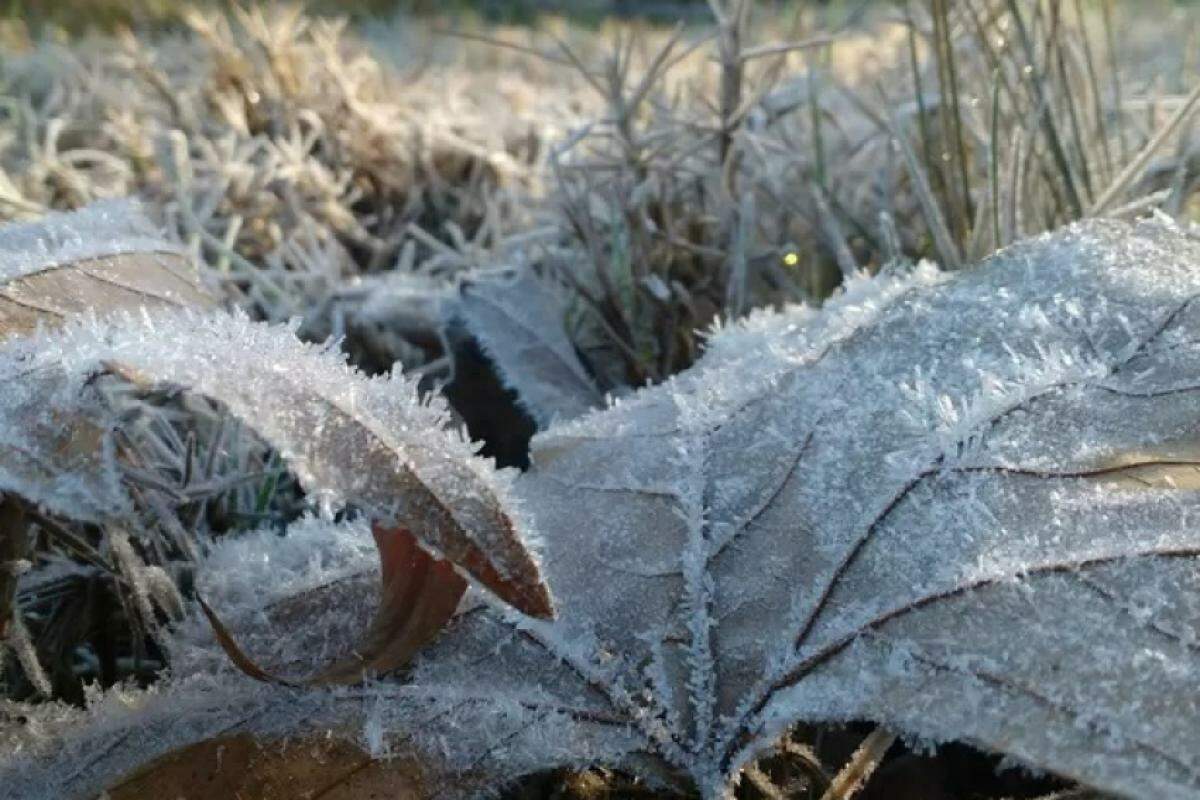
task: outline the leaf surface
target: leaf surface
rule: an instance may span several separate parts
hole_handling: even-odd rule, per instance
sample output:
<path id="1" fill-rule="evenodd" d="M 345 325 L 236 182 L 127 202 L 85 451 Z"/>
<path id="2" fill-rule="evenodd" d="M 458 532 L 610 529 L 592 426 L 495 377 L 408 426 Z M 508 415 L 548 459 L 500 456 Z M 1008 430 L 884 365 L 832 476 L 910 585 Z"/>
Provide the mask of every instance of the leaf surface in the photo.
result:
<path id="1" fill-rule="evenodd" d="M 261 741 L 247 734 L 211 739 L 168 753 L 112 786 L 106 794 L 112 800 L 205 800 L 216 797 L 270 800 L 355 800 L 376 797 L 392 800 L 422 800 L 434 794 L 421 783 L 419 766 L 410 761 L 385 761 L 375 760 L 350 743 L 330 738 L 281 742 Z"/>
<path id="2" fill-rule="evenodd" d="M 295 690 L 259 683 L 238 675 L 224 674 L 176 679 L 145 690 L 117 687 L 91 698 L 87 710 L 50 702 L 30 707 L 0 707 L 0 759 L 5 780 L 0 785 L 0 797 L 24 800 L 105 796 L 122 800 L 181 798 L 355 798 L 372 797 L 423 798 L 458 796 L 451 784 L 430 784 L 420 763 L 406 753 L 373 753 L 361 734 L 365 707 L 362 696 L 335 697 L 318 690 L 299 695 Z"/>
<path id="3" fill-rule="evenodd" d="M 105 201 L 76 212 L 51 214 L 35 222 L 0 228 L 0 341 L 8 336 L 32 333 L 40 326 L 54 327 L 71 317 L 87 312 L 103 315 L 118 309 L 212 306 L 213 299 L 200 288 L 190 262 L 180 248 L 165 241 L 131 201 Z"/>

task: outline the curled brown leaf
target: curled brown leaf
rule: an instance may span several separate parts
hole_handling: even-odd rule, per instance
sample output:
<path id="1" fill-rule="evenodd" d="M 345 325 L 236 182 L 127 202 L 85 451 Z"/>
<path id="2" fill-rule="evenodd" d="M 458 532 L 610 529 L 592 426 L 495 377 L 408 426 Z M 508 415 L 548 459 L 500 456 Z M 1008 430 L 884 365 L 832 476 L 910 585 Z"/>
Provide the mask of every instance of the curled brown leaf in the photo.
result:
<path id="1" fill-rule="evenodd" d="M 235 635 L 204 600 L 200 598 L 201 609 L 212 625 L 219 644 L 238 668 L 253 679 L 287 685 L 300 684 L 316 685 L 358 682 L 367 675 L 386 673 L 403 666 L 427 643 L 434 638 L 453 615 L 467 587 L 467 581 L 457 574 L 449 561 L 435 558 L 421 548 L 410 531 L 402 527 L 387 529 L 375 524 L 372 530 L 379 552 L 381 564 L 379 601 L 373 620 L 356 645 L 314 675 L 298 679 L 282 677 L 259 665 L 238 643 Z M 322 603 L 323 597 L 315 592 L 289 598 L 286 609 L 277 607 L 271 611 L 287 620 L 289 625 L 302 625 L 313 602 Z"/>
<path id="2" fill-rule="evenodd" d="M 386 797 L 392 800 L 416 800 L 436 796 L 424 784 L 419 763 L 408 759 L 377 760 L 347 741 L 334 737 L 312 737 L 279 742 L 263 741 L 246 733 L 215 738 L 170 752 L 121 779 L 105 793 L 112 800 L 209 800 L 213 798 L 254 798 L 258 800 L 350 800 L 373 797 Z"/>

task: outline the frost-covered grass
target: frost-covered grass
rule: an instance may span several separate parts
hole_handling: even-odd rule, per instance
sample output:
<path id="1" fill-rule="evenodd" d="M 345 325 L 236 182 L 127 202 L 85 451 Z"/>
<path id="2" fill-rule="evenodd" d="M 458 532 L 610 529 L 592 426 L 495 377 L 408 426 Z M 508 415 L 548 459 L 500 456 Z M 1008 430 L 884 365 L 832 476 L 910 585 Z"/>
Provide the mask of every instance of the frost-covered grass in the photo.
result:
<path id="1" fill-rule="evenodd" d="M 1018 3 L 976 3 L 909 5 L 907 12 L 871 3 L 862 14 L 813 10 L 728 18 L 720 30 L 695 24 L 680 32 L 616 22 L 585 31 L 549 17 L 536 29 L 483 28 L 426 18 L 356 24 L 256 6 L 226 17 L 186 12 L 183 27 L 74 38 L 30 38 L 10 22 L 2 71 L 8 109 L 0 125 L 0 217 L 22 218 L 108 196 L 142 195 L 179 238 L 202 257 L 227 300 L 272 321 L 301 317 L 307 336 L 343 335 L 357 362 L 380 371 L 400 357 L 410 366 L 438 362 L 442 343 L 421 335 L 421 308 L 363 308 L 367 292 L 405 293 L 410 274 L 442 278 L 472 266 L 530 262 L 571 289 L 570 333 L 606 390 L 663 379 L 693 361 L 701 346 L 694 334 L 725 314 L 789 302 L 819 300 L 859 268 L 873 272 L 893 259 L 929 256 L 947 265 L 970 262 L 1022 236 L 1092 213 L 1190 212 L 1195 174 L 1187 125 L 1167 125 L 1185 102 L 1191 16 L 1161 3 L 1155 12 L 1175 18 L 1169 30 L 1149 25 L 1126 4 Z M 470 38 L 442 35 L 454 23 Z"/>
<path id="2" fill-rule="evenodd" d="M 1164 3 L 934 2 L 774 12 L 737 2 L 714 2 L 714 22 L 674 30 L 614 21 L 587 30 L 547 17 L 536 28 L 466 27 L 448 36 L 437 19 L 398 17 L 365 22 L 307 15 L 295 7 L 249 7 L 224 16 L 184 12 L 180 25 L 67 36 L 4 22 L 0 86 L 0 219 L 24 220 L 109 197 L 138 196 L 172 239 L 196 258 L 221 302 L 267 322 L 296 320 L 301 337 L 317 342 L 334 336 L 358 367 L 382 373 L 399 360 L 425 390 L 464 385 L 461 330 L 444 322 L 459 277 L 478 267 L 531 267 L 557 287 L 565 327 L 546 350 L 564 356 L 554 365 L 596 395 L 664 381 L 693 363 L 706 345 L 701 331 L 726 326 L 714 350 L 771 338 L 805 314 L 762 318 L 758 309 L 820 303 L 841 287 L 849 314 L 873 314 L 875 290 L 903 283 L 906 265 L 930 258 L 949 270 L 969 265 L 1019 239 L 1089 216 L 1136 217 L 1156 209 L 1176 218 L 1195 218 L 1200 162 L 1192 136 L 1195 13 Z M 133 449 L 145 458 L 140 490 L 165 509 L 144 552 L 112 554 L 139 569 L 166 568 L 187 593 L 192 549 L 213 538 L 295 518 L 304 496 L 271 449 L 230 421 L 224 408 L 171 396 L 129 399 Z M 39 541 L 42 577 L 26 583 L 23 608 L 56 693 L 78 702 L 82 679 L 153 681 L 166 659 L 146 633 L 153 622 L 119 581 L 100 612 L 89 602 L 101 537 L 94 529 L 71 527 Z M 959 406 L 941 408 L 917 375 L 910 387 L 916 412 L 938 414 L 951 444 L 1009 390 L 986 386 Z M 462 326 L 515 383 L 528 344 L 492 336 L 477 314 Z M 29 696 L 36 682 L 14 666 L 5 673 L 9 695 Z M 182 501 L 161 489 L 201 470 Z M 524 321 L 492 297 L 498 326 Z M 481 411 L 467 399 L 456 409 L 473 424 Z M 915 275 L 926 284 L 940 279 L 924 265 Z M 545 408 L 525 407 L 540 426 Z M 101 635 L 81 635 L 102 617 Z"/>

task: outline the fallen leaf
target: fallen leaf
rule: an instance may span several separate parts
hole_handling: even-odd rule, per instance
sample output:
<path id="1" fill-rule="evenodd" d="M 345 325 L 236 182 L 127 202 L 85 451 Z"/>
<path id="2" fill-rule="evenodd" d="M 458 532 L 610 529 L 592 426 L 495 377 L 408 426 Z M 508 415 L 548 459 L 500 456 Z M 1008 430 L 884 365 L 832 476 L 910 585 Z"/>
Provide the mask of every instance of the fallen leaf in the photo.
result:
<path id="1" fill-rule="evenodd" d="M 87 313 L 103 315 L 119 310 L 173 307 L 209 308 L 215 301 L 200 286 L 189 259 L 179 247 L 166 242 L 140 212 L 136 204 L 126 201 L 101 202 L 76 212 L 53 213 L 35 222 L 0 228 L 0 341 L 9 336 L 30 334 L 40 327 L 55 327 L 75 316 Z"/>
<path id="2" fill-rule="evenodd" d="M 235 636 L 203 599 L 199 598 L 201 609 L 213 627 L 220 645 L 238 667 L 252 678 L 284 684 L 358 683 L 366 675 L 384 674 L 406 664 L 420 649 L 437 635 L 453 615 L 468 585 L 448 561 L 436 559 L 418 545 L 412 534 L 404 528 L 385 529 L 375 524 L 372 531 L 381 560 L 380 598 L 374 618 L 362 638 L 350 651 L 312 676 L 298 680 L 274 675 L 260 666 L 242 650 Z M 314 599 L 313 593 L 295 594 L 270 608 L 274 624 L 297 630 L 310 622 L 309 616 Z"/>
<path id="3" fill-rule="evenodd" d="M 211 800 L 218 798 L 249 800 L 427 800 L 439 794 L 423 784 L 420 766 L 412 759 L 376 760 L 354 745 L 335 737 L 303 738 L 280 741 L 260 740 L 246 733 L 203 741 L 163 755 L 106 789 L 109 800 Z"/>
<path id="4" fill-rule="evenodd" d="M 520 404 L 543 429 L 553 421 L 570 419 L 603 405 L 603 396 L 579 359 L 565 329 L 566 305 L 547 283 L 526 270 L 511 272 L 493 271 L 473 273 L 462 280 L 458 297 L 448 313 L 461 320 L 495 365 L 506 387 L 514 391 Z"/>

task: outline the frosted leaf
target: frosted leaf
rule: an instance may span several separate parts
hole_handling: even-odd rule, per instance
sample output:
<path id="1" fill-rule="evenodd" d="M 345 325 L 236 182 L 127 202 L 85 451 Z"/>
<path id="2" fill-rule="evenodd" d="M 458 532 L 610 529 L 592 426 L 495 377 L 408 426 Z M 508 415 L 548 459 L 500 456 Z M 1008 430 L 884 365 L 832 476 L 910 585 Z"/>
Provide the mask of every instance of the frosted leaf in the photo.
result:
<path id="1" fill-rule="evenodd" d="M 301 691 L 251 680 L 234 668 L 215 643 L 212 630 L 193 605 L 192 614 L 165 636 L 173 667 L 148 691 L 119 686 L 90 694 L 86 711 L 56 703 L 0 705 L 0 798 L 28 800 L 94 797 L 105 790 L 112 799 L 176 795 L 180 779 L 204 780 L 213 796 L 262 793 L 260 785 L 237 783 L 251 777 L 291 781 L 286 796 L 328 787 L 329 797 L 355 798 L 386 789 L 395 792 L 410 782 L 415 796 L 433 796 L 427 789 L 418 791 L 422 773 L 437 775 L 438 796 L 454 797 L 472 787 L 432 753 L 416 754 L 407 724 L 428 714 L 429 694 L 423 691 L 413 697 L 401 686 L 369 680 L 355 687 Z M 380 569 L 375 543 L 365 520 L 340 523 L 310 517 L 292 524 L 284 537 L 270 529 L 220 541 L 197 567 L 197 593 L 225 611 L 224 618 L 245 646 L 273 667 L 313 671 L 354 643 L 351 634 L 369 620 Z M 406 702 L 414 715 L 402 726 L 381 717 L 381 706 L 398 707 Z M 302 608 L 302 620 L 275 613 L 282 607 Z M 215 748 L 219 763 L 210 763 Z"/>
<path id="2" fill-rule="evenodd" d="M 239 643 L 260 662 L 277 671 L 310 674 L 352 647 L 355 635 L 370 623 L 379 583 L 379 558 L 366 520 L 335 524 L 316 518 L 306 518 L 289 525 L 285 536 L 269 529 L 223 539 L 215 545 L 196 570 L 196 593 L 218 610 L 224 623 L 235 632 Z M 175 629 L 169 643 L 172 668 L 176 675 L 230 670 L 225 653 L 215 646 L 212 628 L 201 614 L 194 613 Z M 296 602 L 296 598 L 309 598 L 302 623 L 274 610 Z"/>
<path id="3" fill-rule="evenodd" d="M 597 760 L 684 774 L 709 796 L 720 796 L 732 774 L 796 721 L 874 720 L 924 741 L 963 740 L 1109 791 L 1150 798 L 1192 798 L 1200 791 L 1200 758 L 1194 745 L 1200 718 L 1200 538 L 1195 421 L 1200 415 L 1200 246 L 1166 225 L 1093 222 L 1015 246 L 950 279 L 927 270 L 860 284 L 822 311 L 789 310 L 717 333 L 707 356 L 692 370 L 603 411 L 554 427 L 534 438 L 533 467 L 516 486 L 545 536 L 542 565 L 559 601 L 557 621 L 537 624 L 485 609 L 463 617 L 418 660 L 413 686 L 582 703 L 597 719 L 625 719 L 637 744 L 630 751 L 590 749 Z M 426 737 L 454 729 L 454 749 L 488 754 L 499 702 L 452 717 Z M 554 738 L 555 717 L 515 737 L 496 767 L 499 776 L 538 760 L 540 742 Z"/>
<path id="4" fill-rule="evenodd" d="M 105 201 L 76 212 L 50 214 L 39 221 L 0 228 L 0 337 L 31 332 L 39 325 L 53 325 L 88 310 L 100 314 L 120 308 L 211 305 L 212 300 L 198 288 L 194 273 L 185 254 L 160 236 L 131 201 Z"/>
<path id="5" fill-rule="evenodd" d="M 55 704 L 0 706 L 0 798 L 28 800 L 93 797 L 106 789 L 115 800 L 132 786 L 146 787 L 146 776 L 170 777 L 170 762 L 187 759 L 195 775 L 209 776 L 208 743 L 227 744 L 231 766 L 242 763 L 241 749 L 252 746 L 267 759 L 279 759 L 299 747 L 308 748 L 332 786 L 343 761 L 321 753 L 329 743 L 353 751 L 359 769 L 381 775 L 379 782 L 366 785 L 395 792 L 416 761 L 436 791 L 415 796 L 469 797 L 495 780 L 478 753 L 465 751 L 441 737 L 440 720 L 499 702 L 500 712 L 481 722 L 499 741 L 510 736 L 515 742 L 527 722 L 554 716 L 556 741 L 543 743 L 544 763 L 587 763 L 591 752 L 612 750 L 611 739 L 622 739 L 627 749 L 634 741 L 620 723 L 589 730 L 601 717 L 572 722 L 567 713 L 587 706 L 583 699 L 560 704 L 531 685 L 520 698 L 499 698 L 485 687 L 416 685 L 369 681 L 357 686 L 299 691 L 249 680 L 232 666 L 214 643 L 211 627 L 195 612 L 166 639 L 173 668 L 145 692 L 120 686 L 91 696 L 86 711 Z M 310 517 L 290 525 L 286 537 L 267 529 L 218 542 L 197 569 L 197 592 L 226 611 L 225 620 L 248 648 L 271 663 L 309 670 L 349 643 L 348 632 L 363 622 L 371 607 L 379 560 L 366 522 L 336 523 Z M 308 603 L 303 627 L 274 615 L 273 608 L 321 592 L 325 601 Z M 215 767 L 214 788 L 237 777 Z M 355 784 L 347 799 L 367 795 L 363 784 Z M 168 791 L 142 789 L 152 796 L 175 796 Z M 458 655 L 478 658 L 481 651 L 473 648 Z M 477 617 L 477 612 L 467 612 L 463 624 Z M 571 724 L 581 732 L 570 736 Z"/>
<path id="6" fill-rule="evenodd" d="M 552 289 L 526 269 L 515 273 L 496 271 L 476 273 L 464 281 L 451 313 L 462 321 L 496 367 L 506 387 L 514 391 L 522 408 L 544 429 L 553 420 L 571 419 L 601 405 L 603 397 L 580 361 L 564 328 L 565 305 Z"/>
<path id="7" fill-rule="evenodd" d="M 317 685 L 360 682 L 365 677 L 389 672 L 403 666 L 443 628 L 455 612 L 468 586 L 451 562 L 428 554 L 406 527 L 384 528 L 376 524 L 371 531 L 380 556 L 379 574 L 360 572 L 301 591 L 294 591 L 265 606 L 254 605 L 255 619 L 232 630 L 203 599 L 197 600 L 219 644 L 237 667 L 252 677 L 267 681 Z M 248 626 L 262 641 L 267 660 L 259 653 L 247 652 L 245 630 Z M 369 620 L 360 613 L 375 605 L 363 601 L 366 588 L 378 585 L 378 608 Z M 361 629 L 365 633 L 353 640 L 347 640 L 346 633 Z M 296 665 L 304 667 L 297 675 Z"/>
<path id="8" fill-rule="evenodd" d="M 191 795 L 199 781 L 213 797 L 258 796 L 308 796 L 310 792 L 344 800 L 379 795 L 385 789 L 411 796 L 430 796 L 415 760 L 402 758 L 374 759 L 361 735 L 365 710 L 374 699 L 369 687 L 341 694 L 314 691 L 305 694 L 232 676 L 199 675 L 162 683 L 147 690 L 118 687 L 90 697 L 87 710 L 51 703 L 34 706 L 10 703 L 0 706 L 0 798 L 7 800 L 56 800 L 105 796 L 114 800 Z M 454 788 L 441 781 L 438 789 Z"/>
<path id="9" fill-rule="evenodd" d="M 400 375 L 370 379 L 359 374 L 327 347 L 301 343 L 287 328 L 250 322 L 241 316 L 163 310 L 101 322 L 83 321 L 53 333 L 12 341 L 0 349 L 0 450 L 13 457 L 0 465 L 0 490 L 10 490 L 72 518 L 98 521 L 122 515 L 129 505 L 112 462 L 114 447 L 95 378 L 108 372 L 145 386 L 175 385 L 220 401 L 276 447 L 311 494 L 324 504 L 353 504 L 385 523 L 406 525 L 429 548 L 454 562 L 467 574 L 523 610 L 544 616 L 553 612 L 535 559 L 518 533 L 522 520 L 506 501 L 509 478 L 478 457 L 459 432 L 447 429 L 448 415 L 442 404 L 421 402 L 413 382 Z"/>

